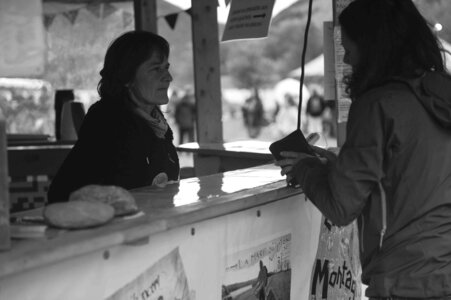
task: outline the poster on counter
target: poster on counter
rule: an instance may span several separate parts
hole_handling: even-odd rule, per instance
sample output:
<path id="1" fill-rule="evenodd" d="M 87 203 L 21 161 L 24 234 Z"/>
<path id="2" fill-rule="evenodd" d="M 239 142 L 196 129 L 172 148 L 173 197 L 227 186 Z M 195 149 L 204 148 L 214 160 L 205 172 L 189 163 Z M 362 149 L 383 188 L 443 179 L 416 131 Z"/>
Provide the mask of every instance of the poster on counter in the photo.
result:
<path id="1" fill-rule="evenodd" d="M 291 274 L 291 265 L 290 261 L 291 245 L 291 234 L 285 234 L 280 236 L 258 244 L 251 247 L 227 253 L 226 259 L 225 274 L 222 286 L 222 300 L 246 300 L 265 299 L 290 300 Z"/>
<path id="2" fill-rule="evenodd" d="M 161 259 L 143 273 L 120 289 L 106 300 L 164 300 L 168 299 L 175 300 L 194 300 L 196 299 L 191 299 L 187 279 L 179 252 L 179 248 L 176 248 Z"/>
<path id="3" fill-rule="evenodd" d="M 0 77 L 36 77 L 41 76 L 44 70 L 46 48 L 45 41 L 45 32 L 43 23 L 42 0 L 0 0 Z"/>
<path id="4" fill-rule="evenodd" d="M 343 299 L 356 300 L 361 299 L 361 267 L 359 257 L 359 253 L 358 234 L 356 222 L 344 227 L 339 227 L 334 225 L 327 219 L 323 216 L 317 253 L 311 276 L 310 300 L 327 299 Z"/>
<path id="5" fill-rule="evenodd" d="M 275 0 L 248 0 L 244 1 L 232 1 L 222 38 L 222 41 L 226 41 L 240 39 L 262 38 L 267 37 L 273 10 Z"/>

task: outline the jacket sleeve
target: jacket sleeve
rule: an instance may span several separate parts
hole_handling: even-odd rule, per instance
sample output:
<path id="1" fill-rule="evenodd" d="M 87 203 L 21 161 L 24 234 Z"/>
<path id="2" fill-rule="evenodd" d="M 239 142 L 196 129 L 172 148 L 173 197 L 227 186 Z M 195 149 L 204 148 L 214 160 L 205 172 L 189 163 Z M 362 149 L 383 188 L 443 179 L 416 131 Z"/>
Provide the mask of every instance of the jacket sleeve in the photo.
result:
<path id="1" fill-rule="evenodd" d="M 357 103 L 353 103 L 349 115 L 346 141 L 341 150 L 337 160 L 333 165 L 319 165 L 307 167 L 301 171 L 302 164 L 295 167 L 296 177 L 302 180 L 301 185 L 306 195 L 324 215 L 337 225 L 347 225 L 359 216 L 373 191 L 383 175 L 384 123 L 384 114 L 378 102 L 370 99 L 362 99 Z M 305 172 L 304 176 L 299 176 L 301 172 Z"/>

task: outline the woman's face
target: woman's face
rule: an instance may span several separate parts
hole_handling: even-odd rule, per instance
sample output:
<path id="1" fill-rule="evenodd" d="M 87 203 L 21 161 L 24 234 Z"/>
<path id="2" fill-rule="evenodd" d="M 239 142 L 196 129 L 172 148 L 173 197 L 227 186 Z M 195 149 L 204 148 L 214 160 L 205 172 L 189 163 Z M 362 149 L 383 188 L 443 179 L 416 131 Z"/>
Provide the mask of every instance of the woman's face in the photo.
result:
<path id="1" fill-rule="evenodd" d="M 155 51 L 150 58 L 142 63 L 138 68 L 136 72 L 135 77 L 129 85 L 130 90 L 138 101 L 145 105 L 163 105 L 168 103 L 168 88 L 173 78 L 172 77 L 169 71 L 169 65 L 167 58 Z"/>
<path id="2" fill-rule="evenodd" d="M 344 63 L 351 65 L 353 68 L 356 67 L 359 61 L 360 57 L 359 51 L 356 43 L 352 40 L 350 38 L 344 29 L 342 27 L 341 34 L 342 40 L 342 44 L 345 50 L 345 54 L 343 59 Z"/>

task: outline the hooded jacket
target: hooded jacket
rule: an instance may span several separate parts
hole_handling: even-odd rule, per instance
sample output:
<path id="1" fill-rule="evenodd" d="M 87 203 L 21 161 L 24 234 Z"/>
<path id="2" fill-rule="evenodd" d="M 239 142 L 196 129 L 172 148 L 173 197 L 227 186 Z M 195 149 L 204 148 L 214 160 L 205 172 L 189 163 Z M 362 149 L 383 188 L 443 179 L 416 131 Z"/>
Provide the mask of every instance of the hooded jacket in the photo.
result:
<path id="1" fill-rule="evenodd" d="M 429 71 L 420 78 L 410 79 L 397 78 L 367 92 L 352 103 L 348 116 L 347 137 L 336 162 L 326 165 L 310 161 L 300 161 L 295 167 L 293 172 L 303 188 L 306 195 L 324 215 L 337 225 L 347 225 L 358 217 L 361 248 L 362 280 L 368 287 L 365 294 L 369 297 L 387 297 L 394 296 L 410 298 L 442 297 L 451 295 L 451 79 L 450 75 Z"/>

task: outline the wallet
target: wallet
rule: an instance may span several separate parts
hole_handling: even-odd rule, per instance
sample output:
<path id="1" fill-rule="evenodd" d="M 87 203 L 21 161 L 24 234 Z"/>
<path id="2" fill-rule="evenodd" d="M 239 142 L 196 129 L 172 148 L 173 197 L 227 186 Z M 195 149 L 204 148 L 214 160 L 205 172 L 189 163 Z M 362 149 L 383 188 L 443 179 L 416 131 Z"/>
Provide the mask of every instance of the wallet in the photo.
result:
<path id="1" fill-rule="evenodd" d="M 278 160 L 282 159 L 280 152 L 285 151 L 291 151 L 304 153 L 312 155 L 316 155 L 315 154 L 312 148 L 309 144 L 300 129 L 298 129 L 293 132 L 287 136 L 282 139 L 272 143 L 269 147 L 270 151 L 277 161 Z M 288 186 L 297 187 L 298 183 L 296 181 L 294 177 L 288 184 Z"/>
<path id="2" fill-rule="evenodd" d="M 282 139 L 272 143 L 269 147 L 270 151 L 277 161 L 278 160 L 282 159 L 280 152 L 285 151 L 289 151 L 300 152 L 312 155 L 316 155 L 315 154 L 312 148 L 309 144 L 300 129 L 298 129 Z"/>

